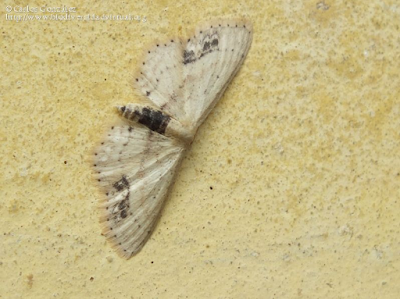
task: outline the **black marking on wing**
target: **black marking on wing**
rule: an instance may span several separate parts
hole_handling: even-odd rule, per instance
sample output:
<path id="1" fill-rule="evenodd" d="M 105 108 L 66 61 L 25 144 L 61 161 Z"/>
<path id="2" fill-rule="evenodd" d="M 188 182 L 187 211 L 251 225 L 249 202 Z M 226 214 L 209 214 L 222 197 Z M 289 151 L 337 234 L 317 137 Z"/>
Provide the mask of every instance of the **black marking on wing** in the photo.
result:
<path id="1" fill-rule="evenodd" d="M 183 63 L 186 64 L 191 63 L 197 60 L 195 56 L 195 54 L 193 50 L 189 51 L 187 51 L 185 50 L 183 54 L 184 54 L 184 58 Z"/>
<path id="2" fill-rule="evenodd" d="M 218 38 L 217 36 L 211 36 L 211 37 L 206 35 L 203 41 L 203 48 L 200 57 L 201 58 L 208 54 L 213 52 L 219 49 L 218 46 L 219 43 Z"/>
<path id="3" fill-rule="evenodd" d="M 119 218 L 117 215 L 115 219 L 116 223 L 117 221 L 118 223 L 120 219 L 123 219 L 127 217 L 130 206 L 129 202 L 130 194 L 129 188 L 130 188 L 129 182 L 124 174 L 121 179 L 113 184 L 113 187 L 119 192 L 123 192 L 126 188 L 127 192 L 127 193 L 124 199 L 114 206 L 113 209 L 112 213 L 115 214 L 119 214 Z"/>
<path id="4" fill-rule="evenodd" d="M 127 179 L 125 175 L 123 175 L 121 180 L 118 181 L 113 184 L 113 186 L 117 191 L 121 191 L 125 189 L 129 189 L 130 185 L 129 186 L 129 181 Z"/>
<path id="5" fill-rule="evenodd" d="M 205 41 L 203 47 L 202 52 L 203 54 L 207 52 L 211 52 L 217 49 L 218 47 L 219 42 L 217 38 L 216 37 L 211 41 L 209 40 Z"/>
<path id="6" fill-rule="evenodd" d="M 213 40 L 211 44 L 211 45 L 213 48 L 218 47 L 218 44 L 219 42 L 217 38 L 213 39 Z"/>
<path id="7" fill-rule="evenodd" d="M 121 210 L 125 209 L 128 205 L 129 207 L 129 202 L 127 198 L 125 198 L 125 199 L 121 201 L 118 205 L 118 208 Z"/>
<path id="8" fill-rule="evenodd" d="M 120 217 L 124 219 L 125 218 L 127 217 L 129 206 L 130 208 L 129 202 L 129 198 L 130 194 L 128 191 L 128 193 L 124 200 L 121 201 L 118 205 L 118 210 L 122 212 L 120 212 Z"/>
<path id="9" fill-rule="evenodd" d="M 211 46 L 211 43 L 208 41 L 206 41 L 203 46 L 203 52 L 205 52 L 209 50 Z"/>
<path id="10" fill-rule="evenodd" d="M 184 64 L 192 63 L 208 54 L 219 50 L 219 38 L 216 32 L 211 32 L 209 33 L 204 35 L 201 40 L 200 43 L 202 46 L 201 50 L 197 53 L 196 53 L 192 50 L 185 50 L 183 54 L 183 60 Z"/>

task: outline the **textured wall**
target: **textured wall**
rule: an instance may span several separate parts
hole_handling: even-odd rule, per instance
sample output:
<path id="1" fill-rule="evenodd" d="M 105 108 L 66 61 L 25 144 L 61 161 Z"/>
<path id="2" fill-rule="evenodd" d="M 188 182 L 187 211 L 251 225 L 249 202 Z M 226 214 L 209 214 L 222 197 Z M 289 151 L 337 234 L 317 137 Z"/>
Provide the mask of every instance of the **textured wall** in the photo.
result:
<path id="1" fill-rule="evenodd" d="M 400 53 L 400 6 L 397 0 L 349 1 L 222 1 L 137 1 L 89 4 L 85 1 L 65 2 L 16 2 L 5 0 L 1 7 L 0 168 L 0 298 L 398 298 L 400 291 L 400 133 Z M 221 16 L 248 17 L 254 24 L 253 46 L 242 68 L 215 109 L 201 128 L 180 172 L 156 230 L 142 251 L 128 261 L 119 258 L 100 234 L 97 188 L 92 181 L 88 156 L 108 125 L 117 119 L 113 105 L 139 101 L 130 85 L 143 50 L 155 39 L 188 34 L 198 22 Z M 6 20 L 6 7 L 24 7 L 28 4 L 32 7 L 56 7 L 62 5 L 77 7 L 74 15 L 101 14 L 145 16 L 147 21 Z M 23 17 L 24 13 L 11 12 L 9 16 Z M 35 15 L 56 15 L 49 12 Z"/>

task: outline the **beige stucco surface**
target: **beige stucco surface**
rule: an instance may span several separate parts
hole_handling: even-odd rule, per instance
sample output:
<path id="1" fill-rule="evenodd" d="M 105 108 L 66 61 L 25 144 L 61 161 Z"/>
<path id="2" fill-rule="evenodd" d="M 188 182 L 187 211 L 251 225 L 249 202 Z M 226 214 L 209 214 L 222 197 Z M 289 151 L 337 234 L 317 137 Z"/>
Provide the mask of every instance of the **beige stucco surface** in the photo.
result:
<path id="1" fill-rule="evenodd" d="M 0 298 L 400 298 L 400 62 L 400 3 L 394 0 L 352 1 L 139 1 L 113 2 L 4 1 L 1 6 L 0 173 Z M 99 142 L 106 126 L 117 119 L 113 105 L 140 101 L 130 86 L 143 50 L 156 39 L 187 35 L 199 22 L 218 17 L 246 17 L 252 21 L 254 29 L 253 43 L 245 63 L 219 103 L 199 131 L 191 150 L 186 157 L 154 234 L 140 253 L 128 261 L 117 256 L 101 234 L 96 206 L 98 198 L 97 187 L 92 180 L 88 158 L 94 145 Z M 23 7 L 35 7 L 76 7 L 76 15 L 98 14 L 145 16 L 147 21 L 6 20 L 6 7 Z M 53 15 L 58 13 L 32 13 L 30 15 Z M 12 12 L 8 15 L 21 16 L 26 13 Z"/>

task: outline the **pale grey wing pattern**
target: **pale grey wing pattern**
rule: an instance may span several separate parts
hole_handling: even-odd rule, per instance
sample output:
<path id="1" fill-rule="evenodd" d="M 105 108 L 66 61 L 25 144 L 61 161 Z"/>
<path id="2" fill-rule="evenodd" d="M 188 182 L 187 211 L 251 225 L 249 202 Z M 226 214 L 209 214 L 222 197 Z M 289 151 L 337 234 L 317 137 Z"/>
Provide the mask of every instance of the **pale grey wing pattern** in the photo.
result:
<path id="1" fill-rule="evenodd" d="M 180 122 L 184 117 L 184 102 L 182 90 L 183 86 L 183 60 L 182 56 L 183 50 L 182 41 L 179 39 L 172 39 L 165 43 L 157 43 L 146 52 L 145 59 L 141 62 L 140 71 L 134 79 L 134 87 L 138 90 L 161 110 L 165 112 Z"/>
<path id="2" fill-rule="evenodd" d="M 186 40 L 173 39 L 165 43 L 158 43 L 150 49 L 142 63 L 140 72 L 135 79 L 136 88 L 162 110 L 177 120 L 186 127 L 197 129 L 217 102 L 243 62 L 249 50 L 252 39 L 252 32 L 251 23 L 246 21 L 225 20 L 218 22 L 209 23 L 196 29 L 195 34 Z"/>
<path id="3" fill-rule="evenodd" d="M 206 27 L 200 27 L 196 30 L 196 34 L 188 40 L 184 53 L 184 90 L 186 122 L 196 129 L 198 128 L 218 101 L 242 64 L 249 50 L 252 39 L 252 30 L 250 22 L 229 20 L 231 21 L 226 21 L 216 22 Z"/>
<path id="4" fill-rule="evenodd" d="M 175 140 L 154 132 L 139 124 L 129 125 L 124 123 L 112 127 L 107 136 L 96 151 L 94 166 L 97 173 L 97 178 L 105 197 L 101 205 L 103 213 L 101 219 L 104 229 L 104 234 L 111 242 L 121 256 L 128 258 L 135 254 L 142 248 L 149 237 L 158 218 L 159 214 L 174 178 L 177 169 L 183 156 L 184 148 Z"/>

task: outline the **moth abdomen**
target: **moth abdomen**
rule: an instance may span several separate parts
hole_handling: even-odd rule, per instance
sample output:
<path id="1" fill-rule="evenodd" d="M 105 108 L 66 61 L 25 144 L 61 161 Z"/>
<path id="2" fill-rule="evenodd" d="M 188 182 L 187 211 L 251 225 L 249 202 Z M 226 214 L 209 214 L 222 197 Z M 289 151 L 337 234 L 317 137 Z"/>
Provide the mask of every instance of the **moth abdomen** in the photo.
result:
<path id="1" fill-rule="evenodd" d="M 129 104 L 130 105 L 117 107 L 120 112 L 124 118 L 128 119 L 128 120 L 137 122 L 147 127 L 151 130 L 164 135 L 166 129 L 171 119 L 171 117 L 159 110 L 146 106 L 141 106 L 137 105 Z"/>
<path id="2" fill-rule="evenodd" d="M 158 133 L 168 137 L 173 137 L 185 143 L 191 143 L 196 133 L 189 129 L 184 126 L 178 121 L 161 111 L 148 106 L 144 106 L 137 104 L 129 104 L 125 106 L 117 106 L 118 109 L 122 116 L 127 119 L 141 124 L 147 127 L 151 130 Z"/>

